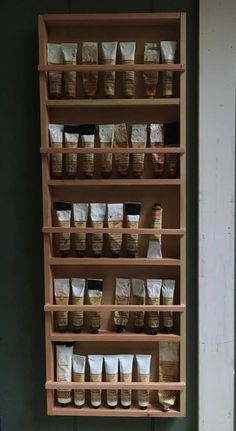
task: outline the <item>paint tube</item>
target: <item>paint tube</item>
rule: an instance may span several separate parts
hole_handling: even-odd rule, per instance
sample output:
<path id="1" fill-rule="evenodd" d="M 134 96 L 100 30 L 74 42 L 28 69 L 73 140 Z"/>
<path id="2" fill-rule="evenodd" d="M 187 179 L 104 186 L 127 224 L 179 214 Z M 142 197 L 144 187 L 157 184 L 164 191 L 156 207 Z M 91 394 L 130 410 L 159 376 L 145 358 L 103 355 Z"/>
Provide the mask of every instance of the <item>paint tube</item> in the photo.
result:
<path id="1" fill-rule="evenodd" d="M 83 42 L 82 45 L 82 64 L 93 65 L 98 64 L 98 43 L 96 42 Z M 84 72 L 82 75 L 83 87 L 85 95 L 88 98 L 94 98 L 96 94 L 97 90 L 98 76 L 98 72 Z"/>
<path id="2" fill-rule="evenodd" d="M 150 258 L 158 258 L 156 259 L 162 258 L 162 247 L 161 234 L 153 234 L 149 240 L 148 250 L 147 257 Z M 155 203 L 152 208 L 152 228 L 155 229 L 162 229 L 162 209 L 160 204 L 159 203 Z"/>
<path id="3" fill-rule="evenodd" d="M 93 382 L 101 382 L 102 380 L 103 357 L 102 355 L 101 355 L 88 355 L 88 359 L 90 370 L 90 381 Z M 95 389 L 91 390 L 91 404 L 93 408 L 99 408 L 101 404 L 102 401 L 101 396 L 101 390 L 99 389 Z"/>
<path id="4" fill-rule="evenodd" d="M 64 97 L 67 98 L 76 98 L 76 71 L 68 71 L 64 72 Z M 66 64 L 75 65 L 76 63 L 77 50 L 78 46 L 77 43 L 62 43 L 61 47 L 62 49 L 64 64 Z"/>
<path id="5" fill-rule="evenodd" d="M 145 305 L 145 287 L 144 280 L 140 279 L 132 279 L 132 290 L 133 304 L 136 305 Z M 136 311 L 133 313 L 134 323 L 134 329 L 136 333 L 140 333 L 143 331 L 144 327 L 144 320 L 145 312 L 143 311 Z"/>
<path id="6" fill-rule="evenodd" d="M 159 73 L 156 71 L 145 71 L 143 75 L 144 83 L 144 87 L 145 97 L 152 98 L 156 96 L 157 85 L 158 83 Z M 160 53 L 159 44 L 155 43 L 145 43 L 144 56 L 144 64 L 155 64 L 160 63 Z"/>
<path id="7" fill-rule="evenodd" d="M 72 304 L 75 305 L 83 305 L 84 303 L 85 282 L 85 279 L 79 278 L 71 278 L 72 298 Z M 77 333 L 80 333 L 83 327 L 83 311 L 73 311 L 72 314 L 72 321 L 73 331 Z"/>
<path id="8" fill-rule="evenodd" d="M 123 123 L 115 125 L 114 130 L 114 148 L 128 148 L 129 146 L 127 131 L 125 123 Z M 129 168 L 129 154 L 127 153 L 118 153 L 120 154 L 115 154 L 115 161 L 117 166 L 117 170 L 120 177 L 123 178 L 127 177 Z"/>
<path id="9" fill-rule="evenodd" d="M 125 208 L 127 220 L 127 227 L 132 229 L 136 229 L 139 227 L 139 223 L 141 208 L 141 203 L 139 202 L 129 202 L 125 203 Z M 138 234 L 134 234 L 130 233 L 132 234 L 127 234 L 127 247 L 128 257 L 131 258 L 135 258 L 137 253 L 138 247 Z"/>
<path id="10" fill-rule="evenodd" d="M 179 381 L 179 347 L 177 342 L 173 342 L 159 341 L 159 382 L 170 382 L 174 383 Z M 175 403 L 177 395 L 177 391 L 171 390 L 159 390 L 158 393 L 159 402 L 163 411 L 168 411 Z"/>
<path id="11" fill-rule="evenodd" d="M 74 226 L 77 228 L 86 228 L 87 224 L 88 216 L 89 203 L 73 203 L 73 214 Z M 75 239 L 75 249 L 78 257 L 83 257 L 85 253 L 86 249 L 86 233 L 76 233 L 75 235 L 74 233 Z"/>
<path id="12" fill-rule="evenodd" d="M 66 407 L 70 403 L 72 399 L 71 394 L 71 389 L 63 389 L 63 382 L 71 382 L 72 378 L 72 362 L 73 346 L 61 345 L 57 344 L 56 347 L 57 372 L 57 381 L 62 383 L 62 387 L 57 390 L 57 399 L 58 403 L 60 403 L 62 407 Z"/>
<path id="13" fill-rule="evenodd" d="M 56 305 L 68 305 L 69 303 L 70 289 L 70 280 L 68 279 L 54 279 L 54 291 L 55 301 Z M 57 311 L 55 314 L 55 319 L 56 327 L 57 331 L 62 332 L 66 332 L 68 329 L 68 311 Z"/>
<path id="14" fill-rule="evenodd" d="M 175 122 L 173 123 L 168 123 L 163 125 L 164 127 L 164 144 L 167 146 L 175 147 L 179 147 L 180 139 L 180 124 L 179 122 Z M 177 177 L 178 169 L 178 161 L 179 155 L 176 153 L 167 153 L 166 156 L 166 164 L 165 168 L 167 177 L 170 178 L 175 178 Z"/>
<path id="15" fill-rule="evenodd" d="M 161 41 L 160 44 L 161 49 L 162 63 L 170 64 L 174 63 L 176 48 L 177 43 L 174 41 Z M 173 72 L 171 71 L 165 71 L 162 76 L 163 84 L 163 96 L 166 97 L 172 97 L 173 95 Z"/>
<path id="16" fill-rule="evenodd" d="M 106 376 L 106 381 L 114 383 L 114 382 L 118 382 L 118 356 L 116 355 L 106 355 L 105 357 L 104 355 L 104 360 Z M 107 391 L 107 404 L 110 409 L 114 409 L 117 406 L 118 402 L 118 390 L 114 389 L 110 389 L 108 390 Z"/>
<path id="17" fill-rule="evenodd" d="M 100 147 L 103 148 L 112 148 L 113 146 L 114 129 L 114 125 L 110 124 L 106 124 L 108 125 L 99 125 L 99 137 Z M 108 153 L 101 155 L 101 172 L 102 178 L 106 179 L 110 177 L 112 173 L 112 154 Z"/>
<path id="18" fill-rule="evenodd" d="M 163 280 L 162 285 L 162 301 L 163 305 L 173 305 L 174 303 L 175 280 Z M 167 312 L 163 312 L 163 326 L 166 333 L 172 333 L 174 328 L 173 316 L 173 312 L 169 311 L 165 311 Z"/>
<path id="19" fill-rule="evenodd" d="M 87 280 L 88 286 L 88 293 L 89 305 L 100 305 L 102 301 L 103 281 L 102 279 L 89 279 Z M 100 327 L 100 312 L 94 311 L 89 313 L 90 319 L 90 326 L 91 332 L 96 335 L 99 331 Z"/>
<path id="20" fill-rule="evenodd" d="M 84 356 L 73 354 L 72 362 L 73 364 L 73 381 L 76 382 L 84 382 L 85 380 L 85 373 L 86 357 Z M 74 392 L 74 402 L 75 406 L 79 408 L 83 406 L 85 403 L 85 391 L 82 389 L 75 389 Z"/>
<path id="21" fill-rule="evenodd" d="M 147 143 L 147 125 L 145 124 L 134 124 L 133 126 L 132 124 L 132 129 L 131 140 L 132 148 L 145 148 Z M 144 170 L 144 166 L 145 154 L 143 153 L 132 154 L 133 166 L 133 176 L 136 178 L 142 178 L 143 176 Z"/>
<path id="22" fill-rule="evenodd" d="M 78 148 L 79 132 L 79 127 L 74 125 L 65 125 L 64 128 L 64 138 L 65 148 Z M 77 154 L 75 153 L 67 153 L 69 154 L 65 154 L 65 168 L 66 176 L 69 178 L 75 178 L 77 174 Z"/>
<path id="23" fill-rule="evenodd" d="M 145 383 L 150 381 L 150 371 L 151 355 L 142 355 L 136 354 L 137 367 L 138 375 L 138 381 L 141 382 Z M 148 407 L 149 401 L 149 391 L 144 389 L 138 391 L 138 402 L 140 409 L 145 409 Z"/>
<path id="24" fill-rule="evenodd" d="M 163 125 L 164 124 L 150 124 L 150 146 L 153 147 L 164 147 Z M 158 178 L 162 177 L 164 173 L 165 153 L 152 153 L 152 157 L 153 173 L 156 178 Z"/>
<path id="25" fill-rule="evenodd" d="M 53 99 L 57 99 L 61 98 L 62 94 L 62 72 L 60 71 L 50 71 L 49 73 L 48 71 L 49 91 L 49 98 Z M 48 43 L 47 46 L 47 61 L 49 65 L 58 65 L 63 64 L 63 58 L 61 46 L 60 44 Z"/>
<path id="26" fill-rule="evenodd" d="M 88 125 L 83 125 L 79 126 L 79 131 L 81 139 L 82 147 L 85 148 L 94 148 L 95 134 L 95 125 L 93 124 L 86 124 Z M 88 154 L 83 154 L 82 159 L 82 169 L 85 176 L 88 179 L 92 178 L 94 173 L 94 154 L 92 153 L 86 153 Z"/>
<path id="27" fill-rule="evenodd" d="M 156 306 L 160 305 L 160 296 L 161 292 L 162 280 L 158 279 L 148 279 L 146 280 L 147 288 L 147 304 L 149 305 Z M 159 312 L 157 311 L 152 311 L 147 313 L 147 321 L 148 331 L 151 335 L 155 335 L 158 333 L 159 325 Z"/>
<path id="28" fill-rule="evenodd" d="M 121 354 L 123 355 L 119 355 L 120 378 L 120 382 L 124 382 L 128 383 L 132 382 L 133 361 L 134 355 L 130 354 Z M 122 389 L 121 392 L 121 404 L 124 409 L 128 409 L 131 406 L 132 402 L 132 391 L 129 389 Z"/>
<path id="29" fill-rule="evenodd" d="M 58 227 L 64 227 L 68 228 L 70 227 L 71 219 L 71 205 L 70 203 L 60 202 L 54 202 L 54 203 L 53 207 L 56 213 L 57 223 Z M 59 234 L 59 250 L 62 258 L 63 257 L 67 257 L 69 253 L 70 249 L 70 232 L 64 232 Z"/>
<path id="30" fill-rule="evenodd" d="M 50 143 L 50 147 L 53 148 L 62 148 L 63 146 L 63 131 L 64 127 L 63 125 L 55 124 L 49 124 L 48 127 L 49 131 Z M 63 174 L 63 157 L 62 153 L 54 153 L 56 154 L 51 154 L 50 161 L 51 159 L 51 174 L 52 178 L 62 178 Z"/>
<path id="31" fill-rule="evenodd" d="M 122 228 L 123 226 L 123 203 L 114 203 L 112 204 L 108 204 L 108 228 Z M 121 255 L 120 254 L 122 243 L 122 233 L 109 233 L 110 248 L 111 248 L 113 258 L 117 258 Z"/>
<path id="32" fill-rule="evenodd" d="M 103 63 L 106 64 L 116 64 L 116 60 L 117 46 L 118 42 L 102 42 L 102 53 Z M 108 72 L 104 72 L 103 76 L 104 88 L 104 93 L 105 97 L 110 98 L 114 97 L 115 91 L 115 73 L 114 71 L 110 71 Z"/>
<path id="33" fill-rule="evenodd" d="M 116 278 L 115 297 L 115 304 L 118 305 L 129 305 L 130 301 L 130 280 L 125 278 Z M 127 325 L 129 317 L 129 312 L 125 311 L 115 311 L 114 314 L 114 321 L 116 328 L 117 332 L 120 333 L 124 331 Z"/>
<path id="34" fill-rule="evenodd" d="M 120 45 L 121 59 L 122 64 L 134 64 L 135 57 L 136 43 L 137 42 L 120 42 L 119 45 Z M 124 96 L 128 98 L 130 98 L 134 97 L 135 93 L 135 72 L 133 71 L 126 71 L 128 72 L 123 72 L 123 88 Z"/>
<path id="35" fill-rule="evenodd" d="M 104 222 L 106 214 L 106 204 L 104 203 L 91 203 L 90 206 L 90 216 L 93 229 L 94 228 L 103 228 L 104 226 Z M 92 249 L 94 256 L 95 257 L 99 257 L 102 255 L 103 249 L 103 234 L 101 233 L 96 233 L 92 234 Z"/>

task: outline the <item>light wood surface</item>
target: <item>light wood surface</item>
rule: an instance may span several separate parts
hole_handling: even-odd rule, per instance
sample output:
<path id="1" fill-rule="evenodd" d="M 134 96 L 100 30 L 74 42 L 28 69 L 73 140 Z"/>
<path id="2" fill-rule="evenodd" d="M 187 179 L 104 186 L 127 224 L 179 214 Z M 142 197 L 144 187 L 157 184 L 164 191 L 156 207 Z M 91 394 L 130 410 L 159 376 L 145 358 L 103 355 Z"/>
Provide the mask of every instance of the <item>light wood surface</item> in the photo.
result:
<path id="1" fill-rule="evenodd" d="M 104 108 L 131 107 L 142 107 L 173 106 L 180 106 L 180 98 L 159 98 L 147 99 L 141 98 L 129 99 L 116 98 L 114 99 L 73 99 L 51 100 L 47 100 L 46 104 L 48 108 L 89 108 L 100 107 Z"/>
<path id="2" fill-rule="evenodd" d="M 52 341 L 57 342 L 78 342 L 82 347 L 84 343 L 89 343 L 89 349 L 88 353 L 94 353 L 97 348 L 96 344 L 99 343 L 98 345 L 100 350 L 99 350 L 98 354 L 102 354 L 101 349 L 104 351 L 107 347 L 104 343 L 108 344 L 112 344 L 113 354 L 114 352 L 114 343 L 119 343 L 119 347 L 115 345 L 116 352 L 120 350 L 120 345 L 124 346 L 127 343 L 134 343 L 133 346 L 128 345 L 129 353 L 134 353 L 141 350 L 140 343 L 144 343 L 142 347 L 145 347 L 145 343 L 147 343 L 146 351 L 150 352 L 151 344 L 155 345 L 155 357 L 157 354 L 157 350 L 156 346 L 159 341 L 165 341 L 180 342 L 182 338 L 178 335 L 174 334 L 166 334 L 160 333 L 156 335 L 150 335 L 145 333 L 139 334 L 127 332 L 121 334 L 108 331 L 104 330 L 100 330 L 98 334 L 94 334 L 87 332 L 81 332 L 80 334 L 70 333 L 51 333 L 50 337 Z"/>
<path id="3" fill-rule="evenodd" d="M 154 305 L 156 306 L 150 305 L 112 305 L 108 304 L 100 305 L 57 305 L 47 304 L 43 307 L 45 311 L 103 311 L 114 311 L 118 310 L 127 311 L 137 311 L 137 310 L 146 312 L 155 311 L 164 312 L 162 311 L 185 312 L 185 305 Z"/>

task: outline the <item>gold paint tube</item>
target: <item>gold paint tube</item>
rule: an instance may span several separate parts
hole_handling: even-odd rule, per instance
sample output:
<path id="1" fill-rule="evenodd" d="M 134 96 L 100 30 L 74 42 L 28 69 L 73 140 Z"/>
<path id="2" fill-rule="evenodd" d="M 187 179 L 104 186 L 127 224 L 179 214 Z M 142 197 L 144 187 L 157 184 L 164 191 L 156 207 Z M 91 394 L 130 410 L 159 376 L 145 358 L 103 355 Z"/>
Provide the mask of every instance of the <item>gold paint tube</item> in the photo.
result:
<path id="1" fill-rule="evenodd" d="M 73 354 L 72 362 L 73 364 L 73 381 L 76 382 L 84 382 L 85 380 L 85 373 L 86 357 L 84 356 Z M 85 390 L 81 389 L 75 389 L 74 392 L 74 403 L 77 408 L 78 408 L 82 407 L 85 403 Z"/>
<path id="2" fill-rule="evenodd" d="M 62 383 L 62 388 L 57 390 L 57 401 L 62 407 L 66 407 L 72 400 L 71 393 L 71 389 L 63 389 L 63 382 L 71 382 L 72 378 L 72 362 L 73 346 L 61 345 L 56 345 L 56 350 L 57 372 L 57 381 Z"/>
<path id="3" fill-rule="evenodd" d="M 85 282 L 85 279 L 79 278 L 71 278 L 72 298 L 72 304 L 75 305 L 83 305 L 84 303 Z M 77 333 L 80 333 L 83 327 L 83 311 L 73 311 L 72 314 L 72 321 L 73 331 Z"/>
<path id="4" fill-rule="evenodd" d="M 114 130 L 114 148 L 127 148 L 129 147 L 127 131 L 125 123 L 123 123 L 115 125 Z M 117 166 L 117 170 L 120 177 L 123 178 L 127 177 L 129 168 L 129 154 L 127 153 L 118 153 L 120 154 L 115 154 L 115 161 Z"/>
<path id="5" fill-rule="evenodd" d="M 76 71 L 68 71 L 64 72 L 64 97 L 67 99 L 76 98 Z M 62 43 L 61 47 L 62 49 L 63 58 L 64 64 L 73 65 L 77 64 L 76 63 L 77 50 L 78 46 L 77 43 Z"/>
<path id="6" fill-rule="evenodd" d="M 125 208 L 127 220 L 127 227 L 132 229 L 136 229 L 139 227 L 139 223 L 141 208 L 141 203 L 139 202 L 129 202 L 125 203 Z M 128 257 L 131 258 L 135 258 L 137 253 L 138 247 L 138 239 L 139 235 L 135 233 L 130 233 L 132 234 L 127 234 L 127 247 Z"/>
<path id="7" fill-rule="evenodd" d="M 159 73 L 156 71 L 145 71 L 143 75 L 144 83 L 144 85 L 145 97 L 152 98 L 156 96 L 157 85 L 158 83 Z M 160 53 L 159 44 L 155 43 L 145 43 L 144 56 L 144 64 L 155 64 L 160 63 Z"/>
<path id="8" fill-rule="evenodd" d="M 133 126 L 132 124 L 132 129 L 131 140 L 132 148 L 139 148 L 141 149 L 146 147 L 147 141 L 147 125 L 145 124 L 134 124 Z M 143 176 L 144 170 L 144 166 L 145 154 L 143 153 L 132 154 L 133 164 L 133 176 L 136 178 L 142 178 Z"/>
<path id="9" fill-rule="evenodd" d="M 112 204 L 108 204 L 108 228 L 122 228 L 123 226 L 123 203 L 116 203 Z M 117 258 L 121 255 L 120 254 L 122 243 L 122 233 L 109 233 L 110 248 L 111 248 L 113 258 Z"/>
<path id="10" fill-rule="evenodd" d="M 104 358 L 106 377 L 106 381 L 109 382 L 118 382 L 118 356 L 116 355 L 105 355 Z M 107 390 L 107 404 L 110 409 L 115 409 L 118 403 L 118 390 L 116 389 L 109 389 L 111 390 Z"/>
<path id="11" fill-rule="evenodd" d="M 77 228 L 86 228 L 87 224 L 88 216 L 89 203 L 74 203 L 73 206 L 73 212 L 74 226 Z M 75 235 L 74 233 L 75 239 L 75 249 L 78 257 L 83 257 L 85 253 L 86 249 L 86 233 L 76 233 Z"/>
<path id="12" fill-rule="evenodd" d="M 163 305 L 173 305 L 174 303 L 175 280 L 163 280 L 162 285 L 162 301 Z M 172 333 L 174 328 L 173 313 L 174 312 L 168 311 L 167 312 L 163 312 L 163 326 L 166 333 Z"/>
<path id="13" fill-rule="evenodd" d="M 164 147 L 164 139 L 163 128 L 163 124 L 150 124 L 150 146 L 153 147 Z M 155 177 L 158 178 L 162 177 L 164 173 L 165 153 L 152 153 L 152 158 L 153 172 Z"/>
<path id="14" fill-rule="evenodd" d="M 161 292 L 162 280 L 158 279 L 148 279 L 146 280 L 147 288 L 147 304 L 149 305 L 156 306 L 160 305 L 160 296 Z M 147 321 L 148 331 L 151 335 L 155 335 L 158 333 L 159 327 L 159 312 L 157 311 L 152 311 L 147 313 Z"/>
<path id="15" fill-rule="evenodd" d="M 140 279 L 133 279 L 131 280 L 132 284 L 132 290 L 133 304 L 136 305 L 145 305 L 145 287 L 144 280 Z M 134 327 L 135 333 L 139 333 L 143 332 L 144 326 L 144 322 L 145 312 L 143 311 L 136 311 L 133 313 L 134 323 Z"/>
<path id="16" fill-rule="evenodd" d="M 102 53 L 103 63 L 106 64 L 116 64 L 116 58 L 117 46 L 118 42 L 102 42 Z M 108 72 L 104 72 L 103 76 L 104 88 L 104 93 L 105 97 L 110 98 L 114 97 L 115 91 L 115 73 L 114 71 L 110 71 Z"/>
<path id="17" fill-rule="evenodd" d="M 120 42 L 119 45 L 120 45 L 121 59 L 122 64 L 134 64 L 135 57 L 136 43 L 137 42 Z M 130 98 L 134 97 L 135 93 L 135 72 L 133 71 L 126 71 L 128 72 L 123 72 L 123 88 L 124 96 L 128 98 Z"/>
<path id="18" fill-rule="evenodd" d="M 174 63 L 176 48 L 177 43 L 174 41 L 161 41 L 160 44 L 161 49 L 162 63 L 170 64 Z M 163 97 L 172 97 L 173 95 L 173 72 L 171 71 L 165 71 L 162 76 L 163 82 Z"/>
<path id="19" fill-rule="evenodd" d="M 103 148 L 112 148 L 113 146 L 114 129 L 114 125 L 110 124 L 106 124 L 108 125 L 99 125 L 99 137 L 100 147 Z M 107 153 L 101 155 L 101 174 L 102 178 L 106 179 L 110 177 L 112 173 L 112 159 L 113 155 L 109 153 Z"/>
<path id="20" fill-rule="evenodd" d="M 124 382 L 128 383 L 132 382 L 133 361 L 134 355 L 124 354 L 120 355 L 119 356 L 120 378 L 120 382 Z M 121 392 L 121 404 L 124 409 L 128 409 L 131 406 L 132 402 L 132 391 L 129 389 L 122 389 Z"/>
<path id="21" fill-rule="evenodd" d="M 103 357 L 102 355 L 101 355 L 88 355 L 88 359 L 90 370 L 90 381 L 93 382 L 101 382 L 102 380 Z M 94 389 L 92 390 L 91 391 L 91 404 L 93 408 L 99 408 L 102 402 L 101 394 L 101 390 L 99 389 Z"/>
<path id="22" fill-rule="evenodd" d="M 103 228 L 106 214 L 106 204 L 104 203 L 91 203 L 90 206 L 90 216 L 93 229 L 94 228 Z M 92 235 L 92 249 L 94 256 L 95 257 L 99 257 L 102 255 L 103 249 L 103 233 L 95 233 L 93 234 Z"/>
<path id="23" fill-rule="evenodd" d="M 159 382 L 170 382 L 174 383 L 179 381 L 179 347 L 177 342 L 171 342 L 159 341 Z M 171 390 L 159 390 L 158 393 L 159 402 L 163 411 L 168 411 L 175 403 L 177 395 L 177 391 Z"/>
<path id="24" fill-rule="evenodd" d="M 50 145 L 51 148 L 62 148 L 63 146 L 63 133 L 64 127 L 63 125 L 55 124 L 49 124 L 48 129 L 49 129 Z M 63 174 L 63 157 L 62 153 L 54 153 L 56 154 L 51 154 L 50 161 L 51 159 L 51 174 L 52 178 L 62 178 Z"/>
<path id="25" fill-rule="evenodd" d="M 98 43 L 96 42 L 83 42 L 82 45 L 82 64 L 93 65 L 98 64 Z M 98 72 L 84 72 L 82 75 L 83 85 L 85 96 L 88 98 L 94 98 L 96 94 L 97 90 L 98 78 Z"/>
<path id="26" fill-rule="evenodd" d="M 68 279 L 54 279 L 54 291 L 55 301 L 56 305 L 68 305 L 69 303 L 70 289 L 70 280 Z M 60 332 L 66 332 L 68 329 L 68 311 L 57 311 L 55 314 L 56 330 Z"/>
<path id="27" fill-rule="evenodd" d="M 81 139 L 82 147 L 85 148 L 94 148 L 95 134 L 95 125 L 93 124 L 86 124 L 88 125 L 83 125 L 79 126 L 79 131 Z M 82 169 L 84 174 L 87 179 L 91 179 L 93 177 L 94 171 L 94 154 L 92 153 L 86 153 L 88 154 L 83 154 L 82 159 Z"/>
<path id="28" fill-rule="evenodd" d="M 57 222 L 57 226 L 60 227 L 64 227 L 69 228 L 71 224 L 71 205 L 70 203 L 60 202 L 54 202 L 54 203 L 53 207 L 56 213 Z M 69 253 L 70 249 L 70 233 L 65 232 L 59 234 L 59 252 L 60 250 L 61 257 L 67 257 Z"/>
<path id="29" fill-rule="evenodd" d="M 70 125 L 65 125 L 64 128 L 64 138 L 65 148 L 78 148 L 79 132 L 79 128 L 78 126 Z M 65 172 L 67 177 L 70 178 L 75 178 L 77 174 L 77 154 L 75 153 L 67 153 L 69 154 L 65 154 Z"/>
<path id="30" fill-rule="evenodd" d="M 150 381 L 150 371 L 151 355 L 142 355 L 136 354 L 137 367 L 138 375 L 138 381 L 141 382 L 145 383 Z M 149 401 L 149 391 L 144 389 L 145 390 L 139 390 L 138 393 L 138 402 L 140 409 L 144 410 L 148 407 Z"/>
<path id="31" fill-rule="evenodd" d="M 62 72 L 60 71 L 49 71 L 48 74 L 49 94 L 49 98 L 54 99 L 58 99 L 62 97 Z M 48 64 L 53 65 L 58 65 L 63 64 L 63 58 L 61 46 L 60 44 L 48 43 L 47 46 L 47 58 Z"/>
<path id="32" fill-rule="evenodd" d="M 115 297 L 115 304 L 118 305 L 129 305 L 130 301 L 130 281 L 129 279 L 121 278 L 116 278 Z M 117 332 L 120 333 L 124 331 L 127 325 L 129 317 L 129 312 L 125 311 L 115 311 L 114 314 L 114 321 L 116 328 Z"/>
<path id="33" fill-rule="evenodd" d="M 88 293 L 89 305 L 100 305 L 102 301 L 103 281 L 102 279 L 89 279 L 87 280 L 88 284 Z M 97 334 L 99 332 L 100 326 L 100 312 L 94 311 L 89 313 L 90 317 L 90 329 L 93 334 Z"/>

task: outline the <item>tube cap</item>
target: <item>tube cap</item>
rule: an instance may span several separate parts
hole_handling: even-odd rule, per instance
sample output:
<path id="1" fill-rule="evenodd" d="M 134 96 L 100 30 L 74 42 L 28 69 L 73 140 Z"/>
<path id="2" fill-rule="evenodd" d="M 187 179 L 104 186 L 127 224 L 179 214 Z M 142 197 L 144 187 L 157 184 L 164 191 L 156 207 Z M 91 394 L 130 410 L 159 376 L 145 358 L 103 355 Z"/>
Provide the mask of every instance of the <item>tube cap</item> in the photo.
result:
<path id="1" fill-rule="evenodd" d="M 98 334 L 99 332 L 99 330 L 95 328 L 93 329 L 92 327 L 91 332 L 93 334 Z"/>
<path id="2" fill-rule="evenodd" d="M 78 326 L 74 326 L 73 329 L 74 333 L 81 333 L 82 331 L 82 327 Z"/>
<path id="3" fill-rule="evenodd" d="M 134 329 L 135 333 L 142 333 L 144 328 L 143 326 L 141 327 L 142 326 L 138 327 L 140 326 L 134 326 Z"/>
<path id="4" fill-rule="evenodd" d="M 169 334 L 173 333 L 174 329 L 173 327 L 164 327 L 164 329 L 165 333 Z"/>
<path id="5" fill-rule="evenodd" d="M 141 410 L 146 410 L 147 408 L 147 406 L 139 406 Z"/>
<path id="6" fill-rule="evenodd" d="M 156 335 L 158 332 L 158 328 L 154 328 L 150 327 L 148 329 L 149 334 L 152 335 Z"/>
<path id="7" fill-rule="evenodd" d="M 120 256 L 120 252 L 112 252 L 112 257 L 115 258 L 119 258 Z"/>
<path id="8" fill-rule="evenodd" d="M 67 332 L 68 328 L 68 326 L 58 326 L 57 329 L 60 333 L 64 333 Z"/>
<path id="9" fill-rule="evenodd" d="M 116 329 L 117 333 L 121 333 L 124 332 L 125 328 L 124 326 L 120 325 L 116 325 Z"/>
<path id="10" fill-rule="evenodd" d="M 131 405 L 122 405 L 122 408 L 125 409 L 129 409 Z"/>

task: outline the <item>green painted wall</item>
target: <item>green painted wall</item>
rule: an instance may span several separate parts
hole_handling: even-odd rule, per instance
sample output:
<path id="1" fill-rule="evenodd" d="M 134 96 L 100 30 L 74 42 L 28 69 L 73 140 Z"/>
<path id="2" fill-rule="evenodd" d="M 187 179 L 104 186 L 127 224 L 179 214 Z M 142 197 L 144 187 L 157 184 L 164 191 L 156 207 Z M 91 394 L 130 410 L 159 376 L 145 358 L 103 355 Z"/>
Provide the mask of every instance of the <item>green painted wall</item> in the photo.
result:
<path id="1" fill-rule="evenodd" d="M 0 5 L 1 59 L 1 108 L 0 127 L 1 149 L 1 174 L 4 185 L 2 192 L 2 262 L 1 279 L 2 283 L 1 306 L 2 327 L 1 336 L 1 372 L 3 383 L 1 379 L 1 431 L 14 431 L 20 429 L 26 431 L 91 431 L 96 427 L 97 431 L 117 431 L 128 426 L 130 430 L 155 431 L 197 431 L 197 425 L 197 109 L 198 39 L 198 6 L 195 0 L 176 1 L 166 0 L 145 0 L 93 1 L 89 0 L 85 2 L 60 0 L 22 0 L 17 2 L 3 0 Z M 38 61 L 37 14 L 49 13 L 88 12 L 135 12 L 174 11 L 184 11 L 188 12 L 188 98 L 187 103 L 188 173 L 188 202 L 187 219 L 188 231 L 187 254 L 188 259 L 187 286 L 188 311 L 187 316 L 187 418 L 177 420 L 128 418 L 119 419 L 103 418 L 77 418 L 47 417 L 44 388 L 45 372 L 44 347 L 43 282 L 43 259 L 41 227 L 42 223 L 41 188 L 39 110 L 39 98 L 37 65 Z"/>

